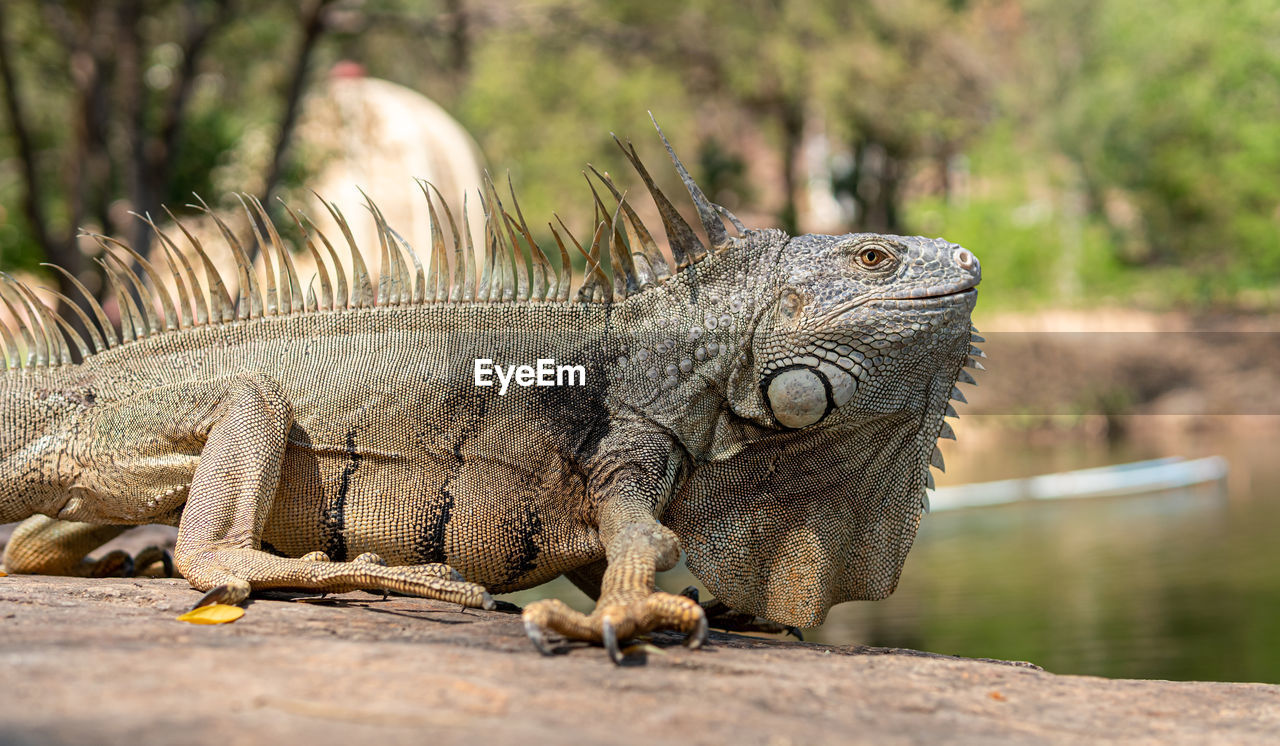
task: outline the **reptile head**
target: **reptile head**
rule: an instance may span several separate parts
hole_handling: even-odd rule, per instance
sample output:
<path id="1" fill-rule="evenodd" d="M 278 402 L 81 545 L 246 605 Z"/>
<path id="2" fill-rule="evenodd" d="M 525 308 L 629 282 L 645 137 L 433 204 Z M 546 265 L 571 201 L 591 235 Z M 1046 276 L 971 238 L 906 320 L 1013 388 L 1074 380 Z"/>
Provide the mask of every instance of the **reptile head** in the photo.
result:
<path id="1" fill-rule="evenodd" d="M 681 537 L 690 569 L 720 598 L 736 609 L 795 626 L 819 625 L 832 605 L 848 600 L 881 598 L 893 592 L 925 507 L 930 465 L 941 466 L 935 440 L 952 432 L 944 423 L 956 382 L 973 351 L 970 318 L 980 277 L 980 265 L 971 252 L 941 239 L 853 234 L 838 236 L 807 235 L 776 243 L 776 262 L 762 262 L 775 275 L 759 285 L 758 309 L 729 387 L 729 410 L 717 424 L 715 443 L 694 466 L 663 518 Z"/>
<path id="2" fill-rule="evenodd" d="M 688 358 L 679 338 L 654 320 L 658 343 L 635 354 L 647 356 L 627 381 L 639 408 L 687 447 L 690 467 L 661 518 L 679 537 L 690 569 L 716 596 L 733 608 L 799 627 L 820 624 L 831 606 L 847 600 L 881 598 L 893 592 L 926 504 L 930 466 L 942 467 L 935 441 L 952 433 L 942 418 L 950 413 L 957 380 L 973 380 L 961 370 L 975 354 L 970 319 L 981 274 L 978 261 L 970 251 L 940 239 L 862 234 L 789 236 L 777 230 L 749 230 L 727 210 L 709 201 L 667 144 L 669 155 L 688 191 L 711 246 L 708 253 L 650 177 L 630 145 L 623 149 L 657 203 L 680 271 L 663 304 L 654 303 L 634 313 L 641 318 L 667 321 L 684 313 L 691 325 Z M 626 253 L 616 253 L 613 266 L 628 268 Z M 731 222 L 739 236 L 730 239 L 721 219 Z"/>
<path id="3" fill-rule="evenodd" d="M 971 252 L 946 240 L 850 233 L 842 236 L 805 235 L 791 240 L 782 252 L 776 294 L 752 338 L 754 373 L 770 424 L 787 429 L 862 422 L 869 418 L 906 411 L 923 412 L 929 396 L 945 396 L 948 391 L 934 391 L 926 383 L 943 370 L 953 377 L 968 352 L 969 320 L 981 274 L 979 262 Z"/>

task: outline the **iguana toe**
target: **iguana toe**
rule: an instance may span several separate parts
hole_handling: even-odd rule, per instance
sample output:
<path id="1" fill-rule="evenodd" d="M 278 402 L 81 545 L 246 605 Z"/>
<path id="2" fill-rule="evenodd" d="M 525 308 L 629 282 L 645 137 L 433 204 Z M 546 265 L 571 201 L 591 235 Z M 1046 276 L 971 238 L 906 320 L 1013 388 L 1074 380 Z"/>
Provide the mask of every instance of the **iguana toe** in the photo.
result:
<path id="1" fill-rule="evenodd" d="M 701 605 L 709 621 L 709 626 L 728 631 L 773 634 L 789 634 L 802 642 L 804 638 L 799 628 L 782 624 L 751 614 L 733 609 L 719 599 L 713 599 Z"/>
<path id="2" fill-rule="evenodd" d="M 104 555 L 90 566 L 88 576 L 96 578 L 119 577 L 131 577 L 134 573 L 135 564 L 132 556 L 122 550 L 114 550 Z"/>
<path id="3" fill-rule="evenodd" d="M 114 550 L 87 565 L 89 572 L 88 576 L 97 578 L 150 576 L 155 577 L 176 577 L 172 554 L 167 550 L 157 546 L 148 546 L 135 555 L 131 555 L 122 550 Z"/>
<path id="4" fill-rule="evenodd" d="M 177 576 L 172 554 L 169 550 L 153 545 L 143 549 L 133 557 L 133 576 L 162 577 L 168 578 Z"/>
<path id="5" fill-rule="evenodd" d="M 525 618 L 523 623 L 526 634 L 534 646 L 541 654 L 549 656 L 555 653 L 548 645 L 545 633 L 541 626 L 532 620 Z"/>

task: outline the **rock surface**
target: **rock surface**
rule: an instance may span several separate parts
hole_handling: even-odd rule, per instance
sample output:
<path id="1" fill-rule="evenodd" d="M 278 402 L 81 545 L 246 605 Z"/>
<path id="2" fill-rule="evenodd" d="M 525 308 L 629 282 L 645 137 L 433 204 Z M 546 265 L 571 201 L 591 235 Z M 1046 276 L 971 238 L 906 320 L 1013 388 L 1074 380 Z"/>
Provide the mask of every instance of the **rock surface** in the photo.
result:
<path id="1" fill-rule="evenodd" d="M 173 619 L 199 597 L 182 579 L 82 579 L 11 576 L 0 581 L 0 743 L 32 743 L 496 743 L 513 742 L 742 744 L 1110 741 L 1272 743 L 1280 730 L 1280 686 L 1121 680 L 1055 675 L 1025 664 L 955 658 L 906 650 L 816 645 L 714 633 L 709 648 L 688 652 L 675 636 L 657 635 L 645 666 L 613 667 L 600 647 L 566 646 L 562 655 L 541 657 L 529 646 L 517 614 L 466 610 L 441 602 L 355 593 L 302 603 L 296 594 L 276 594 L 254 600 L 240 621 L 222 626 L 189 626 Z"/>

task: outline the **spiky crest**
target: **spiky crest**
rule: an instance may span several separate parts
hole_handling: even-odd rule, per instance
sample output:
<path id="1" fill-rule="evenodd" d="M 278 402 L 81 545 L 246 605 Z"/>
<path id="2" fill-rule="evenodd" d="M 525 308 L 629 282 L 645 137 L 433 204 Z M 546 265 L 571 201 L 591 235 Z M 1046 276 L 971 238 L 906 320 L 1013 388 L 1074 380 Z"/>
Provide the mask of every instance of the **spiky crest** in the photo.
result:
<path id="1" fill-rule="evenodd" d="M 71 309 L 75 318 L 61 318 L 20 282 L 0 272 L 0 308 L 7 310 L 12 326 L 0 322 L 0 370 L 64 365 L 72 361 L 68 340 L 84 357 L 137 340 L 202 326 L 304 313 L 339 312 L 352 308 L 398 307 L 440 303 L 615 303 L 664 284 L 674 273 L 649 231 L 610 174 L 588 167 L 614 200 L 607 206 L 588 176 L 596 215 L 590 244 L 584 247 L 559 217 L 549 224 L 560 259 L 558 270 L 533 236 L 508 175 L 511 211 L 507 210 L 487 172 L 480 197 L 484 216 L 484 260 L 477 266 L 464 194 L 462 230 L 437 187 L 419 180 L 431 219 L 431 251 L 421 256 L 389 224 L 373 200 L 364 195 L 377 229 L 381 270 L 376 289 L 349 224 L 337 206 L 316 195 L 336 223 L 350 250 L 350 283 L 331 240 L 305 213 L 283 205 L 317 268 L 304 295 L 291 254 L 263 203 L 251 195 L 237 195 L 263 257 L 264 271 L 260 277 L 236 231 L 197 194 L 193 208 L 210 216 L 234 257 L 237 297 L 231 298 L 226 280 L 194 234 L 166 207 L 166 212 L 189 244 L 185 250 L 147 215 L 134 215 L 154 230 L 163 259 L 147 259 L 131 247 L 106 235 L 88 234 L 103 251 L 99 259 L 120 307 L 119 331 L 84 283 L 61 267 L 45 265 L 64 276 L 83 297 L 87 311 L 59 293 L 51 293 Z M 655 202 L 669 241 L 677 275 L 708 255 L 704 245 L 649 174 L 632 145 L 614 138 Z M 725 209 L 708 201 L 658 128 L 658 132 L 691 199 L 714 252 L 734 246 L 721 221 L 728 220 L 741 235 L 747 229 Z M 573 294 L 569 244 L 587 260 L 582 282 Z M 608 255 L 614 277 L 605 274 L 603 255 Z M 445 240 L 441 209 L 449 227 L 450 243 Z M 165 268 L 178 303 L 161 276 Z M 198 277 L 195 266 L 203 266 L 204 283 Z"/>

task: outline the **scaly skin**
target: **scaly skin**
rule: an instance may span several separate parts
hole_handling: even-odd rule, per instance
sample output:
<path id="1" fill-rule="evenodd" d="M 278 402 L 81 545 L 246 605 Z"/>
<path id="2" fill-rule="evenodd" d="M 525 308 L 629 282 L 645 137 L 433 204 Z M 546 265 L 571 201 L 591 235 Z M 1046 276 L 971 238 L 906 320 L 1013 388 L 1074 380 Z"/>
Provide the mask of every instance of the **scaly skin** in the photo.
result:
<path id="1" fill-rule="evenodd" d="M 136 340 L 90 355 L 80 364 L 29 365 L 0 374 L 0 521 L 30 519 L 5 551 L 9 571 L 91 573 L 80 560 L 123 525 L 177 524 L 176 567 L 208 601 L 236 603 L 263 588 L 394 590 L 476 606 L 491 606 L 490 593 L 528 588 L 564 574 L 599 595 L 595 612 L 583 616 L 555 600 L 532 603 L 523 614 L 531 639 L 543 648 L 547 631 L 604 644 L 618 661 L 618 641 L 661 627 L 685 632 L 700 645 L 708 622 L 695 600 L 657 591 L 653 575 L 676 564 L 682 547 L 695 574 L 730 607 L 788 625 L 818 624 L 833 603 L 891 593 L 924 507 L 927 473 L 956 379 L 971 353 L 969 317 L 981 271 L 971 253 L 942 240 L 866 235 L 789 237 L 773 229 L 727 238 L 712 206 L 686 177 L 713 248 L 706 256 L 673 210 L 663 215 L 680 265 L 672 277 L 635 232 L 626 257 L 617 217 L 597 231 L 593 251 L 612 243 L 615 287 L 589 281 L 578 302 L 566 302 L 568 286 L 503 262 L 498 220 L 490 223 L 489 263 L 482 277 L 449 269 L 438 242 L 426 276 L 413 280 L 403 254 L 394 255 L 375 304 L 365 277 L 354 277 L 350 298 L 285 302 L 287 272 L 262 300 L 243 295 L 232 320 L 183 323 L 181 307 L 171 330 L 134 318 Z M 585 386 L 478 388 L 472 378 L 478 357 L 513 366 L 547 358 L 586 369 Z M 28 320 L 33 349 L 40 347 L 41 325 Z M 498 300 L 478 299 L 474 287 L 494 288 Z M 45 336 L 52 358 L 62 337 Z"/>

